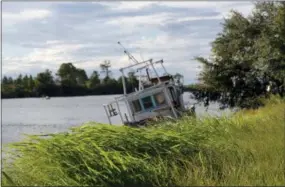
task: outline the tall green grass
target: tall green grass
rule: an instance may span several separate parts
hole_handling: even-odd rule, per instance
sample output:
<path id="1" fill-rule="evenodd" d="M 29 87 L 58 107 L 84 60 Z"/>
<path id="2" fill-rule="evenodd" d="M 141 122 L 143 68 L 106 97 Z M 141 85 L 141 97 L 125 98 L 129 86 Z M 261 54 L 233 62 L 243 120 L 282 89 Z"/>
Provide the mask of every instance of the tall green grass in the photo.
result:
<path id="1" fill-rule="evenodd" d="M 267 101 L 266 106 L 257 110 L 243 110 L 230 117 L 209 117 L 201 119 L 186 117 L 174 122 L 162 122 L 152 127 L 142 128 L 119 127 L 93 123 L 74 128 L 68 133 L 60 133 L 44 139 L 36 136 L 30 136 L 27 140 L 10 145 L 10 159 L 13 158 L 13 162 L 7 162 L 4 167 L 4 173 L 2 173 L 2 185 L 37 186 L 175 186 L 208 185 L 284 185 L 284 123 L 285 101 L 279 98 Z"/>

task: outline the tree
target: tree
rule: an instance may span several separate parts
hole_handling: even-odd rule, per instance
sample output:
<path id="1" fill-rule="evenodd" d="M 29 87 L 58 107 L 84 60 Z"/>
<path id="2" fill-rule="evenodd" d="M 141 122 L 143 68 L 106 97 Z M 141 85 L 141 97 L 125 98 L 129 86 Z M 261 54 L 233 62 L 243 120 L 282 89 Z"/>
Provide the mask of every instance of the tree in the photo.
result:
<path id="1" fill-rule="evenodd" d="M 23 78 L 23 85 L 26 90 L 28 90 L 29 82 L 28 74 L 27 76 L 26 74 Z"/>
<path id="2" fill-rule="evenodd" d="M 35 83 L 35 87 L 37 92 L 39 96 L 43 95 L 47 95 L 52 96 L 55 94 L 55 83 L 53 78 L 52 73 L 51 71 L 47 69 L 45 72 L 38 73 L 36 77 Z"/>
<path id="3" fill-rule="evenodd" d="M 100 82 L 99 75 L 97 71 L 93 71 L 93 73 L 91 75 L 87 85 L 88 88 L 95 88 L 98 84 L 99 86 Z"/>
<path id="4" fill-rule="evenodd" d="M 9 81 L 7 77 L 5 75 L 2 80 L 2 85 L 6 85 L 9 84 Z"/>
<path id="5" fill-rule="evenodd" d="M 71 63 L 62 63 L 60 67 L 57 72 L 57 76 L 58 75 L 60 79 L 60 83 L 62 86 L 71 87 L 77 86 L 77 76 L 78 72 L 76 67 Z"/>
<path id="6" fill-rule="evenodd" d="M 6 76 L 4 76 L 2 80 L 1 89 L 1 94 L 3 98 L 8 97 L 13 97 L 15 92 L 15 86 L 13 84 L 13 80 L 10 76 L 9 78 Z"/>
<path id="7" fill-rule="evenodd" d="M 110 71 L 110 65 L 108 61 L 105 69 L 109 72 L 103 83 L 100 83 L 99 74 L 97 71 L 93 71 L 89 80 L 84 69 L 77 68 L 71 63 L 65 63 L 61 64 L 57 72 L 57 77 L 53 77 L 52 72 L 48 69 L 43 72 L 38 73 L 34 79 L 31 75 L 22 76 L 21 74 L 14 80 L 10 77 L 4 76 L 2 80 L 2 87 L 1 91 L 2 95 L 2 98 L 34 97 L 41 96 L 81 96 L 89 94 L 91 95 L 114 94 L 122 94 L 123 92 L 122 85 L 115 79 L 109 77 Z M 135 85 L 136 83 L 136 78 L 133 74 L 129 74 L 128 78 L 125 79 L 127 83 L 129 78 Z"/>
<path id="8" fill-rule="evenodd" d="M 28 82 L 28 88 L 30 92 L 34 92 L 35 86 L 35 82 L 32 76 L 30 74 Z"/>
<path id="9" fill-rule="evenodd" d="M 17 86 L 21 86 L 22 84 L 22 77 L 23 79 L 22 74 L 21 74 L 17 77 L 16 81 L 15 81 Z"/>
<path id="10" fill-rule="evenodd" d="M 8 84 L 13 84 L 14 82 L 14 81 L 11 76 L 10 78 L 9 76 L 8 80 Z"/>
<path id="11" fill-rule="evenodd" d="M 215 101 L 219 101 L 223 107 L 243 107 L 241 108 L 257 107 L 260 105 L 259 98 L 263 97 L 270 93 L 283 95 L 285 90 L 285 37 L 284 33 L 285 29 L 284 3 L 266 2 L 256 3 L 252 15 L 246 18 L 240 13 L 236 11 L 232 11 L 232 16 L 224 21 L 223 30 L 218 36 L 212 44 L 212 56 L 208 59 L 197 57 L 196 59 L 203 64 L 203 69 L 199 76 L 200 86 L 195 86 L 201 90 L 193 92 L 196 99 L 208 102 L 210 100 Z M 272 87 L 268 93 L 268 86 Z"/>
<path id="12" fill-rule="evenodd" d="M 81 69 L 77 69 L 76 78 L 77 76 L 76 81 L 77 79 L 77 84 L 81 86 L 85 86 L 86 81 L 87 83 L 88 78 L 86 74 L 85 70 Z"/>

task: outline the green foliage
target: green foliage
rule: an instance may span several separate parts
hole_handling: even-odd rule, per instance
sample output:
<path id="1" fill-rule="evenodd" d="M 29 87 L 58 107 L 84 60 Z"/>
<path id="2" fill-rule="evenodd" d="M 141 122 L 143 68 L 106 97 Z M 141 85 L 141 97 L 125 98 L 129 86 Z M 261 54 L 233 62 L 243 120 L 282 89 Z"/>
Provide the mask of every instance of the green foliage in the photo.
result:
<path id="1" fill-rule="evenodd" d="M 240 13 L 236 11 L 232 11 L 231 17 L 225 20 L 223 24 L 223 31 L 218 36 L 212 44 L 212 57 L 208 60 L 201 57 L 196 58 L 204 67 L 199 77 L 200 83 L 206 90 L 196 91 L 194 94 L 199 101 L 210 101 L 208 100 L 219 101 L 225 107 L 235 107 L 248 108 L 260 106 L 259 98 L 271 94 L 279 94 L 283 96 L 285 92 L 285 37 L 284 33 L 285 29 L 285 7 L 284 3 L 274 2 L 264 2 L 260 3 L 256 3 L 255 9 L 252 11 L 252 15 L 246 18 Z M 266 91 L 268 86 L 270 86 L 270 91 Z"/>
<path id="2" fill-rule="evenodd" d="M 14 80 L 10 77 L 4 76 L 2 80 L 2 98 L 32 97 L 47 96 L 75 96 L 97 94 L 97 95 L 108 94 L 121 94 L 123 91 L 122 84 L 120 78 L 117 80 L 110 77 L 110 69 L 111 65 L 110 61 L 105 61 L 102 64 L 103 69 L 106 74 L 105 78 L 101 81 L 99 77 L 99 73 L 94 70 L 89 79 L 84 69 L 77 68 L 71 63 L 65 63 L 61 64 L 56 74 L 58 77 L 53 77 L 51 70 L 46 70 L 37 74 L 38 75 L 34 78 L 31 76 L 26 75 L 24 76 L 20 75 Z M 131 84 L 127 84 L 129 90 L 133 91 L 134 87 L 138 87 L 138 81 L 134 75 L 135 74 L 130 74 L 131 76 L 127 77 L 126 81 Z"/>
<path id="3" fill-rule="evenodd" d="M 81 70 L 76 68 L 72 63 L 62 63 L 57 73 L 58 77 L 59 75 L 61 85 L 69 87 L 73 87 L 77 85 L 78 85 L 80 77 L 81 79 L 83 78 L 82 73 L 86 75 L 86 73 L 81 71 Z"/>
<path id="4" fill-rule="evenodd" d="M 97 71 L 93 71 L 93 73 L 92 73 L 90 78 L 88 82 L 87 83 L 87 87 L 90 88 L 95 88 L 98 84 L 99 86 L 100 82 L 99 75 Z"/>
<path id="5" fill-rule="evenodd" d="M 35 81 L 35 87 L 39 95 L 54 95 L 52 94 L 55 84 L 52 74 L 53 73 L 49 70 L 45 70 L 47 71 L 38 74 Z"/>
<path id="6" fill-rule="evenodd" d="M 268 101 L 266 107 L 255 110 L 243 110 L 230 117 L 208 117 L 201 119 L 194 119 L 190 117 L 185 117 L 175 122 L 166 121 L 149 128 L 134 128 L 123 126 L 114 126 L 92 123 L 72 128 L 70 132 L 54 134 L 47 138 L 43 138 L 36 136 L 30 136 L 26 141 L 11 144 L 9 149 L 4 149 L 4 153 L 9 158 L 9 162 L 4 162 L 2 181 L 3 186 L 13 185 L 20 186 L 145 186 L 194 186 L 198 185 L 209 186 L 250 185 L 261 186 L 284 185 L 284 113 L 285 101 L 275 97 Z M 11 150 L 9 155 L 7 150 Z"/>

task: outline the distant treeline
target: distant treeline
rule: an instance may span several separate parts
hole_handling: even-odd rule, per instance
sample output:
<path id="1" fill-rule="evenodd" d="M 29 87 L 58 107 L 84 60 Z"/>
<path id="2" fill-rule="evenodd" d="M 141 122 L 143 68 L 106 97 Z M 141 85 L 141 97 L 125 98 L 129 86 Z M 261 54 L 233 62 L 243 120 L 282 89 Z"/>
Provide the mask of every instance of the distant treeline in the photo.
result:
<path id="1" fill-rule="evenodd" d="M 56 77 L 53 76 L 51 71 L 47 69 L 43 72 L 38 73 L 35 77 L 28 75 L 19 75 L 15 80 L 11 77 L 3 76 L 1 84 L 2 88 L 1 90 L 2 98 L 15 98 L 34 97 L 51 96 L 49 97 L 58 96 L 76 96 L 93 95 L 116 94 L 123 94 L 122 77 L 120 77 L 116 80 L 110 76 L 111 71 L 109 70 L 111 66 L 110 61 L 105 61 L 100 65 L 101 71 L 104 75 L 104 79 L 100 79 L 98 71 L 94 71 L 89 78 L 86 73 L 84 69 L 77 68 L 71 63 L 65 63 L 61 64 L 61 65 L 56 73 Z M 138 81 L 133 72 L 130 72 L 126 78 L 127 86 L 128 93 L 138 86 Z"/>

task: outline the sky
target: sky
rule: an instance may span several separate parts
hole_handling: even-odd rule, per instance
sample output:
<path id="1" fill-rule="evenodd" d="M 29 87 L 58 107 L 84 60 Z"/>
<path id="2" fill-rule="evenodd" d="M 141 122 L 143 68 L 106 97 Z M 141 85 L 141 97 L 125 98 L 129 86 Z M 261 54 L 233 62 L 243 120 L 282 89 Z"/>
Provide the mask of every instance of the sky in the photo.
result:
<path id="1" fill-rule="evenodd" d="M 211 43 L 222 30 L 223 18 L 228 17 L 231 9 L 237 10 L 246 16 L 250 14 L 254 4 L 249 1 L 207 1 L 126 1 L 115 1 L 109 2 L 105 1 L 87 2 L 42 2 L 2 2 L 2 74 L 14 77 L 20 74 L 30 74 L 34 76 L 48 68 L 55 73 L 62 63 L 71 62 L 78 68 L 83 68 L 89 76 L 94 70 L 100 71 L 99 64 L 106 60 L 111 61 L 113 75 L 116 79 L 120 74 L 118 69 L 132 63 L 124 53 L 122 47 L 117 44 L 119 40 L 138 61 L 146 60 L 151 58 L 156 61 L 162 59 L 169 73 L 179 73 L 183 75 L 185 83 L 197 82 L 197 76 L 201 69 L 201 65 L 193 58 L 197 56 L 208 57 L 211 53 Z"/>

